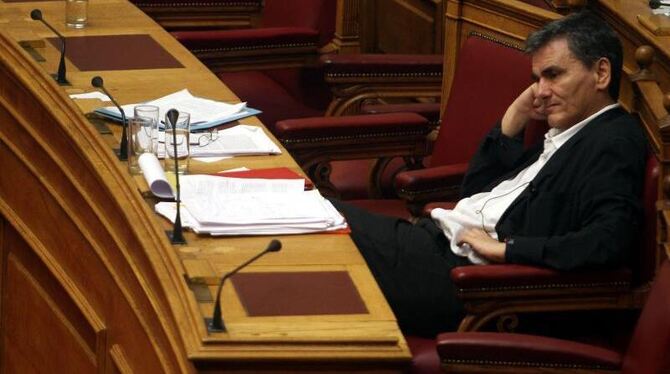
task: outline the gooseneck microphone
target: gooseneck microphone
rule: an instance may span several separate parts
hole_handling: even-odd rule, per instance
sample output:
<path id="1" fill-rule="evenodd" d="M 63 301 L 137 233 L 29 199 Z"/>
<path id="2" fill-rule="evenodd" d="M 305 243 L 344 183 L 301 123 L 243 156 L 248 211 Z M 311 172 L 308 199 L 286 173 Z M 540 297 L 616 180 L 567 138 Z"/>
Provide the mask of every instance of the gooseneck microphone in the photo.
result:
<path id="1" fill-rule="evenodd" d="M 650 0 L 649 3 L 650 8 L 655 9 L 656 9 L 662 6 L 670 6 L 670 3 L 668 2 L 663 2 L 659 0 Z"/>
<path id="2" fill-rule="evenodd" d="M 253 257 L 233 270 L 225 274 L 220 280 L 218 286 L 212 319 L 208 326 L 208 332 L 225 332 L 226 330 L 221 313 L 220 299 L 223 285 L 226 279 L 230 278 L 243 268 L 247 266 L 269 252 L 276 252 L 280 250 L 282 246 L 281 241 L 274 239 L 267 245 L 266 249 Z"/>
<path id="3" fill-rule="evenodd" d="M 60 52 L 61 52 L 59 64 L 57 74 L 55 78 L 57 82 L 61 85 L 68 85 L 69 83 L 66 78 L 65 55 L 66 46 L 66 42 L 65 38 L 48 23 L 44 19 L 41 10 L 37 9 L 33 9 L 30 14 L 31 19 L 40 21 L 46 26 L 55 34 L 57 35 L 60 40 L 61 44 Z"/>
<path id="4" fill-rule="evenodd" d="M 100 76 L 96 76 L 92 78 L 91 83 L 92 86 L 101 89 L 105 95 L 107 95 L 120 112 L 122 119 L 122 134 L 119 149 L 118 156 L 119 160 L 123 161 L 127 160 L 128 154 L 127 124 L 127 121 L 125 113 L 121 106 L 116 102 L 112 95 L 108 92 L 104 86 L 104 81 Z"/>
<path id="5" fill-rule="evenodd" d="M 166 119 L 172 127 L 173 144 L 174 154 L 174 167 L 176 187 L 176 215 L 171 237 L 170 238 L 172 244 L 185 244 L 186 242 L 183 236 L 182 225 L 180 215 L 180 207 L 181 203 L 180 196 L 180 184 L 179 171 L 178 158 L 177 137 L 177 133 L 176 129 L 179 113 L 176 109 L 170 109 L 166 114 Z"/>

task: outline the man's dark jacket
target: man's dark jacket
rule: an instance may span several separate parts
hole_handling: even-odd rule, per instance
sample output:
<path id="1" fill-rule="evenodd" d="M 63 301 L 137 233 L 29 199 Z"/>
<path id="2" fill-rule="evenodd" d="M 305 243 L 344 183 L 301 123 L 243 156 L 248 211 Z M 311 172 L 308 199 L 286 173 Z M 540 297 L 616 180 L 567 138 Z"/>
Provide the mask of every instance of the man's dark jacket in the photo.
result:
<path id="1" fill-rule="evenodd" d="M 500 240 L 507 239 L 506 262 L 539 265 L 565 270 L 587 267 L 622 264 L 628 257 L 628 251 L 637 235 L 641 218 L 641 194 L 646 157 L 646 140 L 636 119 L 619 107 L 603 113 L 589 123 L 559 148 L 533 180 L 503 214 L 496 227 Z M 512 177 L 539 158 L 543 148 L 542 142 L 524 151 L 521 139 L 505 137 L 497 125 L 486 137 L 472 161 L 462 187 L 463 197 L 490 190 L 501 181 Z"/>

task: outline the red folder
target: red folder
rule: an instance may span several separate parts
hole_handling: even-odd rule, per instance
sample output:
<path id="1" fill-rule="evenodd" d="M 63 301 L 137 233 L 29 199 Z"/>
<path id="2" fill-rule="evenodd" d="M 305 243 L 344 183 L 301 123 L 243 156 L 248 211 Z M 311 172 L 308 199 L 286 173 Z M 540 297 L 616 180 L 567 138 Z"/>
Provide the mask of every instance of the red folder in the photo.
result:
<path id="1" fill-rule="evenodd" d="M 286 167 L 278 167 L 276 168 L 268 168 L 237 171 L 227 171 L 216 173 L 214 175 L 236 178 L 248 178 L 271 179 L 305 179 L 305 189 L 308 190 L 315 188 L 313 182 L 309 179 Z"/>

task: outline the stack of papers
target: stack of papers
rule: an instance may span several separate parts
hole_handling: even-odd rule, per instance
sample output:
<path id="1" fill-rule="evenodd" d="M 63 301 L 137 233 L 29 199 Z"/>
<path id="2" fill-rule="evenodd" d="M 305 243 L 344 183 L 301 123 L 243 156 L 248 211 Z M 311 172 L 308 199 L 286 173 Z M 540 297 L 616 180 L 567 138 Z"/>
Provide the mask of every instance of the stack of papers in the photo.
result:
<path id="1" fill-rule="evenodd" d="M 267 136 L 262 128 L 248 125 L 238 125 L 230 128 L 218 131 L 215 139 L 208 142 L 203 146 L 200 145 L 199 136 L 209 136 L 205 134 L 193 133 L 190 136 L 191 145 L 190 149 L 192 157 L 215 157 L 245 155 L 274 154 L 281 154 L 280 148 Z"/>
<path id="2" fill-rule="evenodd" d="M 267 136 L 262 128 L 248 125 L 239 125 L 226 129 L 217 131 L 214 140 L 205 139 L 205 141 L 200 141 L 199 137 L 211 138 L 212 134 L 202 133 L 191 133 L 189 138 L 190 146 L 190 156 L 195 158 L 202 157 L 224 157 L 250 155 L 270 155 L 281 154 L 280 148 Z M 158 158 L 165 158 L 165 147 L 159 144 L 158 151 Z M 165 141 L 165 132 L 160 132 L 158 140 L 162 145 Z"/>
<path id="3" fill-rule="evenodd" d="M 230 104 L 194 96 L 186 89 L 177 92 L 152 101 L 141 103 L 123 105 L 122 107 L 127 117 L 132 117 L 136 105 L 146 104 L 147 105 L 154 105 L 159 107 L 159 118 L 163 121 L 165 114 L 169 109 L 176 109 L 181 112 L 185 112 L 190 113 L 191 131 L 199 131 L 207 129 L 229 122 L 258 114 L 259 110 L 246 107 L 246 103 Z M 121 112 L 114 106 L 96 109 L 94 112 L 116 121 L 121 121 Z"/>
<path id="4" fill-rule="evenodd" d="M 304 191 L 304 181 L 296 180 L 275 180 L 231 178 L 206 175 L 185 175 L 180 180 L 182 191 L 182 208 L 181 213 L 182 225 L 191 229 L 198 234 L 223 235 L 267 235 L 308 233 L 341 230 L 347 228 L 345 220 L 329 201 L 322 197 L 317 190 Z M 173 221 L 176 214 L 176 204 L 171 202 L 161 202 L 155 205 L 156 212 Z"/>
<path id="5" fill-rule="evenodd" d="M 180 178 L 182 207 L 181 212 L 182 225 L 200 234 L 221 235 L 262 235 L 295 234 L 334 231 L 348 228 L 345 220 L 329 201 L 322 197 L 317 190 L 305 191 L 305 179 L 275 179 L 241 178 L 206 175 L 182 175 Z M 173 198 L 173 193 L 157 158 L 152 154 L 142 154 L 139 159 L 139 164 L 150 188 L 156 196 L 164 198 Z M 176 214 L 176 202 L 159 202 L 155 207 L 156 212 L 174 222 Z"/>

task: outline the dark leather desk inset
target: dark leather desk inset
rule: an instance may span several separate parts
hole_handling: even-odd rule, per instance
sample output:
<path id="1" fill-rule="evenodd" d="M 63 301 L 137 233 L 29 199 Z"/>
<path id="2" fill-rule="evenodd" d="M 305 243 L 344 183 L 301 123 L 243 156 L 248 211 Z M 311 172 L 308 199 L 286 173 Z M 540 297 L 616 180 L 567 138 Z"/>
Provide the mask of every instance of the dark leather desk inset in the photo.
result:
<path id="1" fill-rule="evenodd" d="M 67 37 L 66 57 L 81 71 L 112 70 L 155 69 L 170 68 L 180 68 L 184 66 L 179 62 L 149 35 L 139 34 L 137 35 L 107 35 L 99 36 Z M 57 38 L 48 38 L 55 47 L 60 48 L 60 43 Z"/>
<path id="2" fill-rule="evenodd" d="M 367 314 L 368 311 L 364 303 L 348 273 L 344 271 L 328 271 L 324 272 L 274 272 L 238 273 L 231 279 L 241 302 L 249 316 L 284 316 L 307 315 L 344 314 Z"/>

